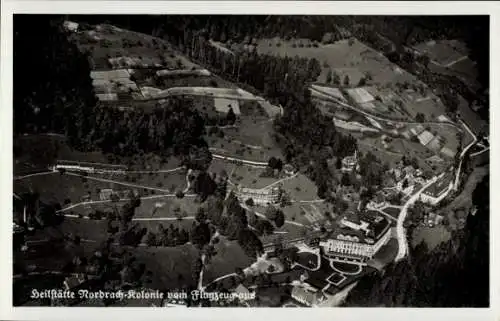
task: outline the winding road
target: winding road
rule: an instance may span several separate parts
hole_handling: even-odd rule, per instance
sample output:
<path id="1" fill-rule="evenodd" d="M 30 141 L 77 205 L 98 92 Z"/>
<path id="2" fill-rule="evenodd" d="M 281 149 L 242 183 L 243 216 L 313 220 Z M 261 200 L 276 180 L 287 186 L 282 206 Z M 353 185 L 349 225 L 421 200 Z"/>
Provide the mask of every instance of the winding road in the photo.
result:
<path id="1" fill-rule="evenodd" d="M 460 174 L 463 161 L 463 159 L 468 150 L 478 142 L 476 141 L 478 141 L 476 136 L 468 126 L 461 119 L 460 121 L 461 123 L 467 131 L 473 138 L 473 141 L 463 149 L 460 155 L 460 161 L 457 169 L 456 174 L 454 185 L 454 191 L 458 190 L 458 187 L 460 179 Z"/>
<path id="2" fill-rule="evenodd" d="M 445 173 L 443 173 L 438 176 L 433 177 L 430 181 L 425 184 L 422 188 L 412 195 L 404 205 L 398 217 L 396 228 L 398 244 L 398 252 L 395 259 L 396 262 L 402 259 L 407 255 L 408 251 L 408 244 L 406 236 L 406 230 L 403 225 L 405 220 L 408 213 L 408 209 L 418 200 L 422 192 L 423 192 L 430 186 L 440 178 L 444 176 Z"/>

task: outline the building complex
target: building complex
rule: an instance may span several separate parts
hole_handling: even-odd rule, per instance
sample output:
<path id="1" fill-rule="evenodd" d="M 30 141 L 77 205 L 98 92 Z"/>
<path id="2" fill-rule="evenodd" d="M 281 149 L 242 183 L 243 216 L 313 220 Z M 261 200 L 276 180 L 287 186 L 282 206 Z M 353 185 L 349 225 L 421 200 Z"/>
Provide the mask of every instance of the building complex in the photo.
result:
<path id="1" fill-rule="evenodd" d="M 390 222 L 378 212 L 372 211 L 368 211 L 361 214 L 356 218 L 343 217 L 339 223 L 339 228 L 335 230 L 326 238 L 318 243 L 323 250 L 326 256 L 339 261 L 344 261 L 364 263 L 371 259 L 390 239 Z"/>
<path id="2" fill-rule="evenodd" d="M 234 191 L 236 196 L 240 202 L 244 202 L 249 199 L 252 199 L 255 204 L 263 205 L 272 204 L 278 203 L 280 199 L 281 193 L 281 187 L 276 187 L 261 189 L 255 189 L 242 187 L 238 185 Z"/>

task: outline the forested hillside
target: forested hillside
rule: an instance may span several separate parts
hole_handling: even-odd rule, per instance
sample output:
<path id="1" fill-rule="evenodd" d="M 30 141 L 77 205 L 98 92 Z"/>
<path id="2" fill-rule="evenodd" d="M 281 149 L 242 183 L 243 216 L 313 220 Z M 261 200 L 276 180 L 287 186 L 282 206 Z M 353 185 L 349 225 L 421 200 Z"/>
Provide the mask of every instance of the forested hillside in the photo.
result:
<path id="1" fill-rule="evenodd" d="M 80 123 L 85 117 L 94 113 L 95 100 L 89 75 L 89 67 L 86 57 L 78 51 L 77 47 L 68 41 L 67 37 L 60 28 L 60 18 L 53 16 L 29 15 L 14 15 L 14 81 L 13 85 L 14 95 L 14 132 L 18 134 L 26 132 L 66 132 L 74 125 L 85 130 L 86 124 Z"/>
<path id="2" fill-rule="evenodd" d="M 489 307 L 489 179 L 487 175 L 473 192 L 473 203 L 477 209 L 475 215 L 469 214 L 465 229 L 453 235 L 452 239 L 429 252 L 424 242 L 419 245 L 410 253 L 410 258 L 391 265 L 386 270 L 384 274 L 380 273 L 363 278 L 358 285 L 350 294 L 345 304 L 346 306 L 429 307 Z"/>
<path id="3" fill-rule="evenodd" d="M 179 17 L 171 16 L 167 17 L 152 17 L 150 21 L 141 17 L 113 18 L 112 22 L 117 22 L 133 29 L 145 32 L 150 28 L 150 33 L 168 40 L 193 60 L 248 90 L 253 91 L 269 100 L 274 104 L 283 106 L 284 114 L 275 121 L 276 139 L 286 155 L 286 160 L 303 169 L 319 188 L 319 196 L 325 197 L 335 184 L 334 176 L 326 161 L 334 156 L 341 157 L 353 154 L 357 144 L 353 137 L 343 135 L 337 132 L 331 118 L 324 116 L 313 106 L 308 89 L 309 84 L 316 79 L 321 71 L 320 63 L 315 59 L 293 57 L 279 57 L 268 55 L 258 55 L 256 51 L 224 52 L 211 45 L 208 40 L 228 37 L 236 41 L 248 39 L 252 32 L 269 35 L 281 32 L 288 33 L 287 29 L 278 29 L 277 21 L 288 21 L 286 17 L 252 17 L 252 21 L 247 17 L 224 17 L 227 21 L 215 16 L 211 18 L 200 16 Z M 287 22 L 285 26 L 292 26 Z"/>
<path id="4" fill-rule="evenodd" d="M 62 16 L 40 16 L 16 15 L 14 22 L 15 35 L 14 74 L 14 134 L 53 132 L 66 135 L 73 148 L 83 151 L 100 149 L 106 152 L 125 156 L 143 152 L 155 152 L 165 154 L 187 155 L 193 152 L 203 155 L 198 165 L 202 167 L 208 166 L 211 158 L 206 144 L 201 137 L 204 133 L 204 121 L 194 109 L 189 107 L 188 101 L 168 100 L 149 113 L 139 110 L 125 112 L 96 105 L 90 77 L 90 68 L 86 55 L 79 51 L 75 45 L 68 40 L 68 36 L 61 27 L 62 23 Z M 34 23 L 38 28 L 31 28 Z"/>

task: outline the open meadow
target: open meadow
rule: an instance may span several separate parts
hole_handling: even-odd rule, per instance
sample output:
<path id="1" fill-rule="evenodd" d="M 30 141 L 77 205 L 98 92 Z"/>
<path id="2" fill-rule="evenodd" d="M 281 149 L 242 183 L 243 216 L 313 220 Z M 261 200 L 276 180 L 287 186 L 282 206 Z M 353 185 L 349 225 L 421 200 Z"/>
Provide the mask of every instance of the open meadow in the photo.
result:
<path id="1" fill-rule="evenodd" d="M 239 268 L 244 269 L 255 261 L 257 258 L 252 258 L 247 255 L 236 241 L 231 241 L 224 237 L 220 237 L 218 242 L 215 246 L 216 253 L 210 260 L 205 269 L 203 285 L 206 285 L 217 278 L 228 274 L 235 273 L 236 269 Z"/>
<path id="2" fill-rule="evenodd" d="M 304 46 L 297 45 L 305 40 L 295 40 L 287 41 L 275 38 L 273 39 L 261 39 L 258 41 L 257 50 L 259 54 L 266 54 L 292 57 L 297 55 L 301 57 L 314 58 L 318 60 L 323 68 L 321 74 L 318 78 L 318 82 L 326 82 L 327 73 L 330 69 L 339 75 L 342 82 L 345 76 L 349 77 L 351 85 L 357 85 L 360 79 L 367 73 L 371 74 L 373 78 L 372 84 L 384 84 L 402 82 L 407 81 L 412 82 L 417 80 L 414 76 L 402 70 L 392 63 L 380 53 L 362 43 L 356 39 L 338 41 L 332 44 L 319 44 L 318 47 L 304 45 Z"/>

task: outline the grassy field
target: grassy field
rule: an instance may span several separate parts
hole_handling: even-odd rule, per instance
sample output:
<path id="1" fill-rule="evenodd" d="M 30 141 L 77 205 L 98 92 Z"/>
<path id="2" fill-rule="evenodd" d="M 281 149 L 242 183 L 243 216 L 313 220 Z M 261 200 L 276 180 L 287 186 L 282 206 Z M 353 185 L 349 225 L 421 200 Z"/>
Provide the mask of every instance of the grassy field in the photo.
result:
<path id="1" fill-rule="evenodd" d="M 401 160 L 404 154 L 396 147 L 400 146 L 395 145 L 396 139 L 391 144 L 391 150 L 386 150 L 381 146 L 380 138 L 364 137 L 357 135 L 354 137 L 358 138 L 358 150 L 364 154 L 370 152 L 382 161 L 382 163 L 388 163 L 391 167 Z"/>
<path id="2" fill-rule="evenodd" d="M 116 188 L 113 184 L 85 179 L 85 178 L 56 173 L 51 173 L 47 175 L 30 177 L 20 180 L 14 181 L 14 190 L 15 192 L 18 188 L 31 190 L 40 194 L 40 200 L 43 202 L 55 202 L 62 205 L 67 198 L 74 203 L 81 202 L 84 196 L 90 195 L 91 199 L 96 200 L 98 199 L 98 190 L 108 188 Z"/>
<path id="3" fill-rule="evenodd" d="M 210 147 L 213 148 L 213 153 L 255 161 L 267 162 L 271 156 L 284 158 L 279 148 L 276 144 L 272 136 L 272 123 L 267 118 L 253 119 L 249 117 L 241 117 L 240 122 L 236 128 L 223 128 L 224 138 L 213 136 L 207 138 Z"/>
<path id="4" fill-rule="evenodd" d="M 319 199 L 317 195 L 317 188 L 315 184 L 307 177 L 303 174 L 299 173 L 296 177 L 289 179 L 284 180 L 281 184 L 284 190 L 290 195 L 291 199 L 296 200 L 307 201 Z"/>
<path id="5" fill-rule="evenodd" d="M 432 132 L 437 134 L 445 139 L 445 142 L 443 146 L 448 148 L 453 151 L 456 152 L 459 146 L 459 142 L 457 139 L 456 135 L 459 131 L 454 127 L 437 124 L 428 125 Z M 465 145 L 472 141 L 472 137 L 468 134 L 464 133 L 464 141 Z"/>
<path id="6" fill-rule="evenodd" d="M 427 53 L 430 59 L 435 61 L 440 64 L 445 65 L 451 64 L 458 59 L 468 54 L 468 50 L 465 44 L 457 40 L 440 40 L 436 41 L 430 41 L 418 44 L 414 48 L 422 52 Z"/>
<path id="7" fill-rule="evenodd" d="M 27 237 L 28 241 L 46 240 L 52 238 L 58 238 L 67 234 L 71 234 L 80 236 L 82 240 L 88 240 L 84 243 L 98 243 L 107 239 L 107 227 L 105 221 L 97 221 L 74 218 L 65 218 L 63 222 L 57 226 L 47 227 L 40 230 L 36 230 L 34 235 Z"/>
<path id="8" fill-rule="evenodd" d="M 438 98 L 429 91 L 428 91 L 426 96 L 422 96 L 415 92 L 403 91 L 401 96 L 405 101 L 405 108 L 410 114 L 414 120 L 417 113 L 422 113 L 427 121 L 435 121 L 438 116 L 445 114 L 445 107 Z"/>
<path id="9" fill-rule="evenodd" d="M 193 277 L 193 271 L 192 269 L 194 260 L 199 257 L 199 252 L 193 245 L 188 244 L 170 248 L 163 247 L 153 248 L 138 248 L 133 251 L 134 255 L 139 263 L 145 263 L 148 270 L 152 271 L 153 275 L 150 287 L 158 289 L 168 289 L 173 290 L 180 287 L 191 286 L 196 286 Z"/>
<path id="10" fill-rule="evenodd" d="M 388 243 L 381 248 L 375 255 L 373 260 L 374 262 L 373 263 L 374 267 L 382 267 L 388 264 L 393 261 L 397 253 L 398 249 L 398 244 L 397 239 L 393 238 L 391 238 Z"/>
<path id="11" fill-rule="evenodd" d="M 356 85 L 361 77 L 367 72 L 371 73 L 373 77 L 372 83 L 377 84 L 384 84 L 408 81 L 411 82 L 417 79 L 412 75 L 400 69 L 391 63 L 381 54 L 370 48 L 357 40 L 355 40 L 351 43 L 347 40 L 339 41 L 333 44 L 324 45 L 320 44 L 317 48 L 304 46 L 305 47 L 293 46 L 300 41 L 296 40 L 286 41 L 278 39 L 259 39 L 257 49 L 258 53 L 292 57 L 297 55 L 301 57 L 315 58 L 321 63 L 323 70 L 317 81 L 326 82 L 326 76 L 330 68 L 340 76 L 342 81 L 347 74 L 350 79 L 350 83 Z M 280 42 L 280 46 L 275 45 Z"/>
<path id="12" fill-rule="evenodd" d="M 223 160 L 219 159 L 213 159 L 209 168 L 208 171 L 219 174 L 223 171 L 225 171 L 233 183 L 252 188 L 262 188 L 267 186 L 277 181 L 277 178 L 263 177 L 258 176 L 265 170 L 264 169 L 251 167 L 252 166 L 241 165 L 235 164 L 228 161 Z"/>
<path id="13" fill-rule="evenodd" d="M 245 187 L 254 188 L 263 188 L 277 181 L 277 178 L 263 177 L 259 177 L 264 171 L 264 169 L 249 167 L 251 166 L 242 165 L 228 164 L 230 169 L 232 170 L 228 170 L 228 173 L 231 173 L 230 180 L 236 184 L 239 184 Z"/>
<path id="14" fill-rule="evenodd" d="M 386 207 L 383 211 L 389 215 L 395 218 L 398 218 L 401 211 L 399 208 L 391 207 Z"/>
<path id="15" fill-rule="evenodd" d="M 138 173 L 116 174 L 92 174 L 87 177 L 91 178 L 94 177 L 98 179 L 103 179 L 116 181 L 125 184 L 130 184 L 167 190 L 171 193 L 175 193 L 176 190 L 183 190 L 187 187 L 186 178 L 186 171 L 182 169 L 174 172 L 164 173 Z M 119 183 L 116 183 L 118 189 L 120 188 Z M 122 189 L 128 188 L 124 185 L 123 185 Z"/>
<path id="16" fill-rule="evenodd" d="M 169 289 L 173 289 L 181 285 L 193 285 L 191 269 L 193 259 L 198 257 L 198 251 L 191 245 L 187 244 L 176 247 L 143 247 L 130 249 L 140 263 L 145 263 L 148 270 L 153 271 L 153 280 L 152 287 L 160 289 L 164 288 Z M 79 235 L 82 239 L 83 250 L 89 254 L 103 241 L 107 239 L 106 224 L 104 221 L 93 221 L 81 219 L 73 219 L 67 218 L 62 224 L 56 227 L 52 227 L 37 231 L 36 234 L 28 238 L 28 240 L 40 240 L 47 239 L 51 237 L 59 237 L 65 234 Z M 42 243 L 38 244 L 30 244 L 30 248 L 36 249 L 39 257 L 24 258 L 24 262 L 31 264 L 35 263 L 41 267 L 50 268 L 59 268 L 64 262 L 55 258 L 53 260 L 50 253 L 58 253 L 52 243 Z M 189 230 L 192 223 L 193 222 L 189 220 L 164 222 L 165 227 L 171 224 L 175 226 Z M 141 222 L 140 226 L 143 226 L 157 232 L 158 222 Z M 51 250 L 47 251 L 43 251 L 43 246 L 51 245 Z M 44 262 L 51 263 L 46 265 Z M 182 275 L 181 279 L 178 275 Z"/>
<path id="17" fill-rule="evenodd" d="M 484 130 L 485 132 L 489 132 L 489 124 L 470 108 L 469 107 L 467 102 L 460 96 L 458 96 L 459 100 L 458 111 L 460 112 L 461 118 L 463 118 L 469 127 L 477 134 L 479 131 Z"/>
<path id="18" fill-rule="evenodd" d="M 261 240 L 264 245 L 271 244 L 275 241 L 277 236 L 283 240 L 283 241 L 292 240 L 299 238 L 303 238 L 307 229 L 306 227 L 299 226 L 292 224 L 286 223 L 280 228 L 276 228 L 274 234 L 260 237 Z M 310 224 L 303 224 L 307 226 Z"/>
<path id="19" fill-rule="evenodd" d="M 187 197 L 180 199 L 174 196 L 169 196 L 167 197 L 156 197 L 152 199 L 142 199 L 140 206 L 136 209 L 134 218 L 177 218 L 177 213 L 181 213 L 185 217 L 195 215 L 200 204 L 194 202 L 194 197 Z M 119 210 L 126 202 L 122 201 L 120 202 L 112 202 L 100 203 L 88 205 L 84 205 L 73 208 L 66 212 L 67 213 L 86 215 L 95 211 L 98 210 L 106 212 L 111 211 L 116 207 Z"/>
<path id="20" fill-rule="evenodd" d="M 310 220 L 309 217 L 314 217 L 308 213 L 316 210 L 308 203 L 298 203 L 298 202 L 283 208 L 282 209 L 285 215 L 285 219 L 291 221 L 297 222 L 308 226 L 312 224 Z M 319 210 L 322 215 L 325 212 L 321 210 L 322 204 L 314 204 Z"/>
<path id="21" fill-rule="evenodd" d="M 217 253 L 216 255 L 212 257 L 210 262 L 206 267 L 204 274 L 204 280 L 203 284 L 207 284 L 219 277 L 227 274 L 234 273 L 236 268 L 241 268 L 243 269 L 253 263 L 256 259 L 247 256 L 239 244 L 235 241 L 229 241 L 224 237 L 220 237 L 220 241 L 216 244 L 215 249 Z"/>
<path id="22" fill-rule="evenodd" d="M 444 226 L 440 225 L 431 228 L 429 227 L 419 227 L 415 229 L 413 236 L 412 242 L 412 246 L 416 246 L 423 241 L 426 243 L 430 250 L 431 250 L 441 243 L 448 241 L 451 237 L 451 233 Z"/>

